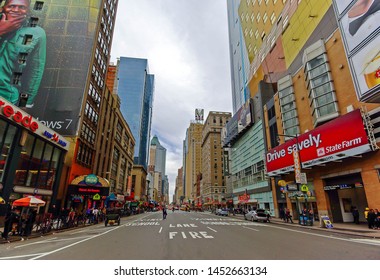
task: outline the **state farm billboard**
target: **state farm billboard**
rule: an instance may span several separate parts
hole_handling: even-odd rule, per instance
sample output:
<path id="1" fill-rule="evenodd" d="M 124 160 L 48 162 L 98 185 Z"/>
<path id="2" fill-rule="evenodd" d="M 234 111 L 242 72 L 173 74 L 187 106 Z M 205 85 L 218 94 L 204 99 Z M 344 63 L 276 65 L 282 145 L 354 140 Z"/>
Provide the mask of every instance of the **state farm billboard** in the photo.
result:
<path id="1" fill-rule="evenodd" d="M 303 167 L 309 167 L 347 157 L 365 153 L 371 151 L 367 134 L 364 128 L 363 120 L 359 109 L 356 110 L 327 123 L 307 133 L 301 135 L 273 149 L 269 150 L 266 154 L 266 166 L 268 175 L 273 176 L 289 172 L 294 170 L 293 150 L 297 148 L 297 141 L 298 139 L 299 157 Z"/>

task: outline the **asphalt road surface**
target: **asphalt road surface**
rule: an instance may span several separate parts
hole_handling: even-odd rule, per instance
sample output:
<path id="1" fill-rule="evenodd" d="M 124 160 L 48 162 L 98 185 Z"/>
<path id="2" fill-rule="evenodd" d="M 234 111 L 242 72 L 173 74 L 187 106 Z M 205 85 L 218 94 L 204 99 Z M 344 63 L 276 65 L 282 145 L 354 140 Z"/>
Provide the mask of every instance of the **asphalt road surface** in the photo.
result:
<path id="1" fill-rule="evenodd" d="M 240 220 L 233 217 L 222 217 L 206 212 L 199 213 L 178 211 L 173 212 L 169 211 L 166 221 L 162 219 L 162 213 L 158 212 L 148 213 L 122 218 L 121 226 L 109 226 L 105 227 L 103 223 L 91 226 L 53 234 L 42 237 L 0 245 L 0 260 L 149 260 L 327 260 L 380 260 L 380 241 L 375 239 L 355 238 L 341 234 L 326 233 L 304 228 L 292 228 L 285 225 L 260 223 Z"/>

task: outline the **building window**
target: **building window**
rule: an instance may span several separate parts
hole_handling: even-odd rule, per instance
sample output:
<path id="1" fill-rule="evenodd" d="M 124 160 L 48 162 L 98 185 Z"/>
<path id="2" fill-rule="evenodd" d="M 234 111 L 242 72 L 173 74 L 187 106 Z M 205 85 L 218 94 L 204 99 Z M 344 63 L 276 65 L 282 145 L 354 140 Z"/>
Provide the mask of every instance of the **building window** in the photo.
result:
<path id="1" fill-rule="evenodd" d="M 266 11 L 263 16 L 263 21 L 265 24 L 268 18 Z"/>
<path id="2" fill-rule="evenodd" d="M 25 35 L 23 43 L 24 45 L 28 45 L 31 44 L 33 36 L 31 35 L 27 35 L 29 34 Z"/>
<path id="3" fill-rule="evenodd" d="M 284 130 L 284 134 L 289 135 L 297 135 L 299 132 L 299 125 L 296 105 L 295 100 L 295 94 L 294 89 L 292 84 L 292 80 L 290 75 L 289 75 L 278 81 L 279 97 L 280 105 L 282 120 L 282 125 Z"/>
<path id="4" fill-rule="evenodd" d="M 274 24 L 275 20 L 276 22 L 276 17 L 274 11 L 271 15 L 270 19 L 272 24 Z"/>
<path id="5" fill-rule="evenodd" d="M 266 34 L 264 30 L 261 35 L 262 42 L 263 40 L 264 42 L 264 40 L 266 36 Z"/>
<path id="6" fill-rule="evenodd" d="M 50 144 L 46 142 L 44 142 L 30 134 L 28 134 L 27 139 L 17 163 L 16 172 L 13 184 L 16 185 L 26 186 L 35 188 L 51 190 L 55 181 L 56 171 L 60 157 L 61 151 Z"/>
<path id="7" fill-rule="evenodd" d="M 30 26 L 32 27 L 36 27 L 38 24 L 39 18 L 35 17 L 31 17 L 30 22 Z"/>
<path id="8" fill-rule="evenodd" d="M 337 117 L 338 113 L 337 99 L 336 98 L 332 80 L 330 73 L 327 55 L 324 53 L 306 62 L 304 69 L 307 85 L 309 92 L 309 98 L 311 105 L 312 114 L 315 126 L 326 121 L 331 119 Z"/>
<path id="9" fill-rule="evenodd" d="M 36 1 L 34 6 L 34 10 L 42 10 L 43 8 L 44 2 L 40 1 Z"/>
<path id="10" fill-rule="evenodd" d="M 28 54 L 26 53 L 19 53 L 19 55 L 18 60 L 19 64 L 25 64 L 26 60 Z"/>
<path id="11" fill-rule="evenodd" d="M 17 130 L 15 126 L 12 126 L 2 120 L 0 120 L 0 148 L 1 152 L 0 157 L 0 182 L 3 182 L 3 177 L 6 172 L 10 157 L 8 156 L 12 154 L 12 147 Z"/>
<path id="12" fill-rule="evenodd" d="M 22 73 L 18 72 L 14 72 L 13 75 L 13 84 L 16 85 L 20 85 L 21 83 L 21 79 Z"/>

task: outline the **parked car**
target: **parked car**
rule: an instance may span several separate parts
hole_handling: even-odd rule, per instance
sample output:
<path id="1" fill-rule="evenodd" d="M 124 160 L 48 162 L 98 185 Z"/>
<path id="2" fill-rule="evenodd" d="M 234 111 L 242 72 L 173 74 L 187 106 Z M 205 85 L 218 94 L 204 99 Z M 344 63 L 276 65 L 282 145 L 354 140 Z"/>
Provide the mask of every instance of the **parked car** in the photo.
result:
<path id="1" fill-rule="evenodd" d="M 228 210 L 224 208 L 221 208 L 216 210 L 216 215 L 224 216 L 228 216 Z"/>
<path id="2" fill-rule="evenodd" d="M 245 219 L 248 220 L 255 221 L 270 222 L 270 214 L 264 209 L 258 209 L 256 210 L 252 210 L 245 214 Z"/>

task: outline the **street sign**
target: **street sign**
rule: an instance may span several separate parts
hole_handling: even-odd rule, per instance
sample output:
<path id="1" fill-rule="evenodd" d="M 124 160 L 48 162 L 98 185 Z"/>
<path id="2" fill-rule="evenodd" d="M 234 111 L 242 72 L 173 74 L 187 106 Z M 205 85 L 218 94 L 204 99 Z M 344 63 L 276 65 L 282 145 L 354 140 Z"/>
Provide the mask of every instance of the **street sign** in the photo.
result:
<path id="1" fill-rule="evenodd" d="M 298 183 L 303 184 L 307 184 L 307 178 L 306 173 L 300 173 L 300 182 Z"/>
<path id="2" fill-rule="evenodd" d="M 295 172 L 295 179 L 296 183 L 301 183 L 301 169 L 299 156 L 298 149 L 293 149 L 294 168 Z"/>
<path id="3" fill-rule="evenodd" d="M 328 228 L 333 228 L 333 226 L 328 216 L 321 216 L 321 221 L 323 221 L 323 224 L 321 224 L 321 227 L 324 227 L 330 229 Z"/>
<path id="4" fill-rule="evenodd" d="M 304 192 L 308 192 L 309 191 L 308 186 L 304 184 L 304 185 L 301 186 L 301 191 Z"/>

